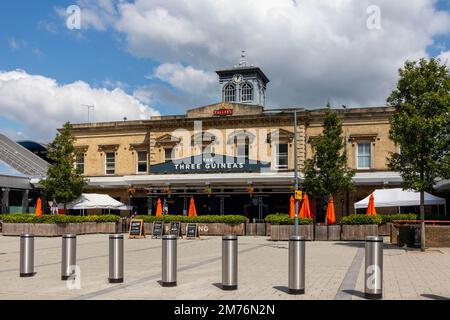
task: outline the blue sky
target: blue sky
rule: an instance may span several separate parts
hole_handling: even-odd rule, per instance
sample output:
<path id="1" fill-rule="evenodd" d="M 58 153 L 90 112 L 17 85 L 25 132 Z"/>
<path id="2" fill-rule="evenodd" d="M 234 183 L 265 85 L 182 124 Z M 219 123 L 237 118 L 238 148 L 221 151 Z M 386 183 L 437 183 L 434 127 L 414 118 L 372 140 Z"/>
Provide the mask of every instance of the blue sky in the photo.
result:
<path id="1" fill-rule="evenodd" d="M 96 104 L 96 120 L 106 121 L 127 118 L 140 118 L 157 113 L 166 114 L 183 113 L 186 109 L 204 104 L 217 102 L 219 96 L 214 70 L 236 64 L 242 49 L 247 50 L 249 62 L 258 64 L 272 81 L 268 90 L 269 105 L 275 107 L 297 105 L 319 107 L 330 98 L 336 105 L 365 106 L 382 104 L 395 84 L 396 72 L 402 60 L 426 55 L 446 57 L 450 50 L 450 28 L 446 22 L 450 9 L 450 1 L 442 0 L 419 5 L 392 5 L 385 1 L 371 1 L 366 3 L 380 3 L 383 26 L 383 33 L 370 33 L 358 24 L 349 25 L 349 21 L 365 21 L 365 16 L 351 16 L 364 0 L 356 1 L 354 6 L 337 11 L 334 4 L 315 9 L 312 0 L 296 1 L 297 17 L 292 12 L 292 3 L 281 1 L 278 7 L 268 1 L 253 1 L 233 11 L 225 13 L 218 4 L 223 1 L 193 1 L 190 6 L 184 1 L 166 0 L 153 7 L 145 0 L 134 1 L 92 0 L 51 1 L 8 0 L 3 2 L 0 14 L 0 70 L 4 79 L 0 81 L 14 89 L 15 76 L 30 78 L 32 83 L 40 83 L 34 76 L 56 80 L 56 85 L 43 84 L 36 88 L 31 83 L 26 92 L 8 90 L 9 96 L 0 101 L 0 131 L 18 139 L 22 138 L 51 139 L 56 128 L 65 121 L 82 122 L 86 120 L 86 112 L 80 104 Z M 65 8 L 74 3 L 79 5 L 88 17 L 81 31 L 69 30 L 65 27 L 65 18 L 57 8 Z M 80 97 L 74 97 L 70 85 L 82 81 Z M 34 119 L 39 113 L 51 120 L 45 125 L 38 125 Z M 116 101 L 122 101 L 116 112 L 109 115 L 110 105 Z M 15 75 L 10 73 L 17 69 L 25 70 L 23 74 Z M 44 95 L 55 95 L 55 102 Z M 416 35 L 410 40 L 406 39 L 410 33 Z M 374 64 L 373 70 L 363 66 Z M 106 89 L 101 94 L 94 89 Z M 426 11 L 423 18 L 418 10 Z M 300 27 L 297 21 L 306 21 Z M 121 92 L 112 93 L 117 87 Z M 307 21 L 311 17 L 316 17 L 314 21 Z M 98 27 L 98 23 L 104 23 L 104 27 Z M 73 104 L 74 98 L 80 105 Z"/>

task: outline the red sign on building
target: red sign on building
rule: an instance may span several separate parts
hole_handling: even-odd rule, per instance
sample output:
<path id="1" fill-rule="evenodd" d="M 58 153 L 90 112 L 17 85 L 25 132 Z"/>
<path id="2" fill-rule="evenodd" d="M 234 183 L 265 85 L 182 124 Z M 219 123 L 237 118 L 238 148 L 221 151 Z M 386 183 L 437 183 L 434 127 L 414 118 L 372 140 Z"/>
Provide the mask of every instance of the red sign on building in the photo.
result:
<path id="1" fill-rule="evenodd" d="M 217 116 L 221 116 L 232 115 L 233 113 L 233 109 L 218 109 L 213 111 L 213 114 Z"/>

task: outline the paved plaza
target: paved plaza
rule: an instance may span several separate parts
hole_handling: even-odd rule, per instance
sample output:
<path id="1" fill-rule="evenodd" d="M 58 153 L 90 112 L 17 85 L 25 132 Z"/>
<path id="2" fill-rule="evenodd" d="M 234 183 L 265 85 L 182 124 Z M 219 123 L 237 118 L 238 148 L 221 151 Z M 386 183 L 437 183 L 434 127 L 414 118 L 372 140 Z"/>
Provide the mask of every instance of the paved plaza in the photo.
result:
<path id="1" fill-rule="evenodd" d="M 125 234 L 125 280 L 123 284 L 109 284 L 107 280 L 108 274 L 108 235 L 84 235 L 77 238 L 77 264 L 81 270 L 81 289 L 68 289 L 65 282 L 60 280 L 61 272 L 61 238 L 35 238 L 35 276 L 31 278 L 19 278 L 19 237 L 0 237 L 0 299 L 185 299 L 189 300 L 214 299 L 361 299 L 364 291 L 364 242 L 306 242 L 306 295 L 294 296 L 287 294 L 288 260 L 288 242 L 273 242 L 264 237 L 239 237 L 239 287 L 237 291 L 224 291 L 220 289 L 221 275 L 221 237 L 203 237 L 199 240 L 178 240 L 178 286 L 170 288 L 162 287 L 158 282 L 161 278 L 161 239 L 129 239 Z M 404 249 L 385 243 L 384 250 L 384 299 L 450 299 L 450 248 L 437 248 L 424 252 Z"/>

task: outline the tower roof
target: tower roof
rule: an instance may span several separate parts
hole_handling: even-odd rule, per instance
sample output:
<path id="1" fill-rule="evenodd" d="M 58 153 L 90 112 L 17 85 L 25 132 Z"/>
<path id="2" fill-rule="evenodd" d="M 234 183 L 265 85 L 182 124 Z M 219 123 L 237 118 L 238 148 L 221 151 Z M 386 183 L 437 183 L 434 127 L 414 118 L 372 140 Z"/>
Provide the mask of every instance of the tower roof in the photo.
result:
<path id="1" fill-rule="evenodd" d="M 271 81 L 268 78 L 259 67 L 251 66 L 238 66 L 240 67 L 235 67 L 216 71 L 216 73 L 220 76 L 218 77 L 223 77 L 232 76 L 237 73 L 241 74 L 244 76 L 250 74 L 254 74 L 256 73 L 264 82 L 266 84 Z"/>

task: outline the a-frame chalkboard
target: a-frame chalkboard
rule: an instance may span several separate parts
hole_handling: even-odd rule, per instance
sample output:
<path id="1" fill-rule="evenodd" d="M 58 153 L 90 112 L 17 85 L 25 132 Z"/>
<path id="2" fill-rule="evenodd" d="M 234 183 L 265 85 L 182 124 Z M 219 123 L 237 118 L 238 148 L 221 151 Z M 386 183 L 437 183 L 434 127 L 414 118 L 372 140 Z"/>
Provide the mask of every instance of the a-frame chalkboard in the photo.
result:
<path id="1" fill-rule="evenodd" d="M 130 238 L 145 238 L 144 227 L 144 221 L 141 219 L 132 219 L 130 224 L 129 237 Z"/>
<path id="2" fill-rule="evenodd" d="M 169 234 L 172 235 L 176 235 L 178 237 L 182 237 L 181 228 L 181 222 L 175 221 L 173 222 L 171 222 L 170 227 Z"/>
<path id="3" fill-rule="evenodd" d="M 163 236 L 164 232 L 164 222 L 162 221 L 156 221 L 153 223 L 152 238 L 159 238 Z"/>
<path id="4" fill-rule="evenodd" d="M 199 239 L 199 236 L 198 225 L 193 223 L 190 223 L 186 225 L 186 239 L 192 240 L 195 239 Z"/>

